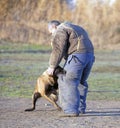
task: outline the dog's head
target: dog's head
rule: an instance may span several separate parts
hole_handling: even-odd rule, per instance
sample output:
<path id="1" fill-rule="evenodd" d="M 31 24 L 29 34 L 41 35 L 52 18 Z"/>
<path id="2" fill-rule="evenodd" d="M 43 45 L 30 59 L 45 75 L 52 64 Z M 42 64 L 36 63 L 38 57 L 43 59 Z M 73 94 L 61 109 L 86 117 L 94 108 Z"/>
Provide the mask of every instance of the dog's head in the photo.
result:
<path id="1" fill-rule="evenodd" d="M 58 76 L 60 74 L 66 74 L 66 72 L 62 67 L 58 66 L 57 66 L 54 71 L 53 74 L 54 76 Z"/>

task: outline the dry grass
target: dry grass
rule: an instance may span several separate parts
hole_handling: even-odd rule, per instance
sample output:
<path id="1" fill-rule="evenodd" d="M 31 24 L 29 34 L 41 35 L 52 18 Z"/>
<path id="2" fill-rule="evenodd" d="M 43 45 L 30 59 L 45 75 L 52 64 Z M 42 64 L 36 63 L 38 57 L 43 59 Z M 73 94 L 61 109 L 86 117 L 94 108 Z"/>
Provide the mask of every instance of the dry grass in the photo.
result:
<path id="1" fill-rule="evenodd" d="M 18 1 L 14 0 L 1 0 L 0 3 L 0 38 L 2 39 L 6 39 L 15 42 L 24 42 L 40 44 L 46 44 L 50 43 L 49 34 L 48 36 L 47 27 L 47 22 L 50 20 L 57 19 L 61 21 L 71 21 L 82 26 L 88 31 L 93 42 L 95 47 L 101 49 L 119 49 L 120 43 L 120 25 L 119 27 L 120 21 L 120 17 L 119 19 L 120 11 L 120 4 L 119 0 L 115 0 L 117 1 L 111 6 L 110 7 L 108 3 L 104 4 L 99 2 L 94 3 L 90 3 L 92 2 L 88 0 L 77 0 L 77 2 L 76 6 L 73 10 L 71 9 L 67 6 L 65 1 L 63 2 L 59 0 L 28 0 L 22 0 Z"/>

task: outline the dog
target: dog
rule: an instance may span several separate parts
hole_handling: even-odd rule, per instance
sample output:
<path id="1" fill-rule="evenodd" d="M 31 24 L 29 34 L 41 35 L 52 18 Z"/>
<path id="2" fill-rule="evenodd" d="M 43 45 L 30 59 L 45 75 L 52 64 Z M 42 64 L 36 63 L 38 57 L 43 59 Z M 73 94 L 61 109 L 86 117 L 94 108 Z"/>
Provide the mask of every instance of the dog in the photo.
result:
<path id="1" fill-rule="evenodd" d="M 37 80 L 37 82 L 32 98 L 33 99 L 32 108 L 26 109 L 24 110 L 27 111 L 31 111 L 35 110 L 36 102 L 38 98 L 43 97 L 49 101 L 49 102 L 53 104 L 53 106 L 59 110 L 61 110 L 61 107 L 56 103 L 58 99 L 58 85 L 57 81 L 59 73 L 60 74 L 64 74 L 67 72 L 64 69 L 59 66 L 58 66 L 53 73 L 53 75 L 52 76 L 47 74 L 47 73 L 44 72 Z"/>

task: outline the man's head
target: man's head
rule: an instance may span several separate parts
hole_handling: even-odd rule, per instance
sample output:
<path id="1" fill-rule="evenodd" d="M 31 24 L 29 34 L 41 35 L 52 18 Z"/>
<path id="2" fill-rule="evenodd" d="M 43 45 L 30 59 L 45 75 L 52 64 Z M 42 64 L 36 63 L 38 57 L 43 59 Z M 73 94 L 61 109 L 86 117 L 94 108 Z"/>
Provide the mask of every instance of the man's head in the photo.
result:
<path id="1" fill-rule="evenodd" d="M 57 30 L 57 26 L 60 25 L 60 22 L 56 20 L 53 20 L 49 22 L 48 25 L 48 31 L 52 34 Z"/>

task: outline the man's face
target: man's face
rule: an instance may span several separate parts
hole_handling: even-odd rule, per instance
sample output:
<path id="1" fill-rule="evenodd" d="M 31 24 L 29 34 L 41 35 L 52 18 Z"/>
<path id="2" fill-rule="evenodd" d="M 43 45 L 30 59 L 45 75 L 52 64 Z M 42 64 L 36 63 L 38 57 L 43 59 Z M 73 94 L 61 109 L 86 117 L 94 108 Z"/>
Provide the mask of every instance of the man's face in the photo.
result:
<path id="1" fill-rule="evenodd" d="M 57 29 L 55 25 L 48 25 L 48 30 L 50 34 L 54 34 L 54 33 L 56 30 Z"/>

